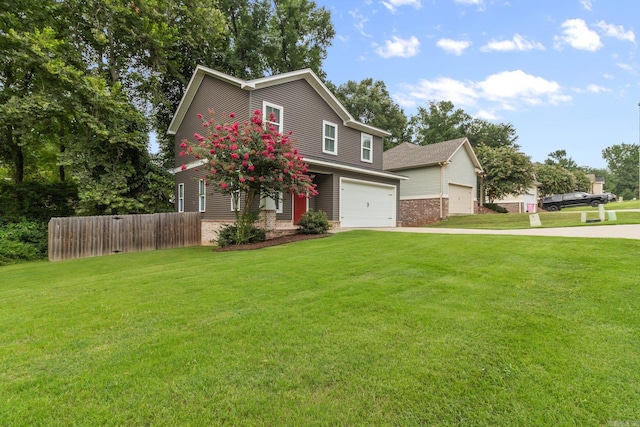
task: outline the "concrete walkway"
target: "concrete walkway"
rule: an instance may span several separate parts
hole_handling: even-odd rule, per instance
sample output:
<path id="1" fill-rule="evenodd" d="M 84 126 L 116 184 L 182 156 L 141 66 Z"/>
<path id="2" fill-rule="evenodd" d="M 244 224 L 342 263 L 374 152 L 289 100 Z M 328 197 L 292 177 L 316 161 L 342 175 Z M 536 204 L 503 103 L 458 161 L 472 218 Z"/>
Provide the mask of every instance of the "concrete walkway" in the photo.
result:
<path id="1" fill-rule="evenodd" d="M 446 234 L 477 234 L 510 235 L 545 236 L 568 237 L 599 238 L 613 238 L 636 239 L 640 240 L 640 224 L 632 224 L 630 225 L 608 225 L 590 226 L 547 228 L 536 228 L 509 230 L 458 229 L 448 228 L 401 227 L 393 228 L 367 228 L 368 230 L 392 232 Z M 342 231 L 355 230 L 354 228 L 341 228 L 335 231 Z"/>

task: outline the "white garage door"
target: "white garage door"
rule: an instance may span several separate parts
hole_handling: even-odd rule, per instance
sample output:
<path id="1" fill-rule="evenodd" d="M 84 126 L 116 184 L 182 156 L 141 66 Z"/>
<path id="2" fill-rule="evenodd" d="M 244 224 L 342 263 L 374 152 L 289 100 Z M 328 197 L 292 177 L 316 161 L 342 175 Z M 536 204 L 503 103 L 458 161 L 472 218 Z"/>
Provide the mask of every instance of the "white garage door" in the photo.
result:
<path id="1" fill-rule="evenodd" d="M 473 206 L 472 187 L 452 184 L 449 184 L 449 214 L 474 214 Z"/>
<path id="2" fill-rule="evenodd" d="M 362 181 L 342 178 L 340 182 L 340 219 L 342 227 L 396 227 L 396 187 L 394 186 L 374 183 L 366 181 Z"/>

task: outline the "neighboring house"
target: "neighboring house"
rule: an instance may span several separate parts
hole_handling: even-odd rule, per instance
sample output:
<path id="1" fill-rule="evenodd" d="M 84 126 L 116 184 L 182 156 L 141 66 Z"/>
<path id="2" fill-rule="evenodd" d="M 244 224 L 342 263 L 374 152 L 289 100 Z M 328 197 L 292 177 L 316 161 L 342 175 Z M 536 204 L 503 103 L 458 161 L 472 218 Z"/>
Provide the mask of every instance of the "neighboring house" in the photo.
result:
<path id="1" fill-rule="evenodd" d="M 604 192 L 604 187 L 605 181 L 603 177 L 596 177 L 595 174 L 588 174 L 586 175 L 590 182 L 590 186 L 589 193 L 592 194 L 603 194 Z"/>
<path id="2" fill-rule="evenodd" d="M 484 172 L 467 137 L 424 146 L 405 142 L 384 152 L 383 168 L 388 171 L 398 172 L 410 179 L 400 183 L 399 220 L 402 226 L 420 226 L 456 214 L 476 214 L 478 208 L 477 195 L 477 187 L 478 177 Z"/>
<path id="3" fill-rule="evenodd" d="M 506 209 L 511 213 L 533 213 L 537 212 L 538 198 L 539 197 L 538 190 L 539 183 L 535 182 L 532 186 L 524 192 L 516 196 L 510 195 L 498 200 L 495 200 L 494 203 Z"/>
<path id="4" fill-rule="evenodd" d="M 292 228 L 307 209 L 324 210 L 333 226 L 350 227 L 395 227 L 396 223 L 400 176 L 382 169 L 383 139 L 389 132 L 356 121 L 314 73 L 307 69 L 247 81 L 198 65 L 167 132 L 175 137 L 175 179 L 176 211 L 198 211 L 202 213 L 203 225 L 203 242 L 208 242 L 222 223 L 229 223 L 235 220 L 231 198 L 208 190 L 197 162 L 187 164 L 187 170 L 180 170 L 185 158 L 178 156 L 180 142 L 184 139 L 193 141 L 194 132 L 204 133 L 202 123 L 197 114 L 202 114 L 206 117 L 209 110 L 219 113 L 235 113 L 235 121 L 246 122 L 255 110 L 263 111 L 263 117 L 269 117 L 271 112 L 275 113 L 277 125 L 283 133 L 292 131 L 292 137 L 297 140 L 297 148 L 308 164 L 319 194 L 311 199 L 293 197 L 289 194 L 283 194 L 282 200 L 277 203 L 271 201 L 262 207 L 275 212 L 275 221 L 266 220 L 280 228 Z"/>

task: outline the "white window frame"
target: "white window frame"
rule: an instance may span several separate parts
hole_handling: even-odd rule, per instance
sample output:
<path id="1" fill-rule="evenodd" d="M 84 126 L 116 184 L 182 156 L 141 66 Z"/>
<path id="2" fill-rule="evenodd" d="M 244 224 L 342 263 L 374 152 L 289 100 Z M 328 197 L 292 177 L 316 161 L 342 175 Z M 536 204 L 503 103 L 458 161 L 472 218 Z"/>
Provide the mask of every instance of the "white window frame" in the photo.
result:
<path id="1" fill-rule="evenodd" d="M 178 186 L 178 192 L 177 196 L 178 210 L 180 213 L 184 212 L 184 183 L 179 183 Z"/>
<path id="2" fill-rule="evenodd" d="M 263 115 L 263 120 L 266 125 L 272 125 L 276 127 L 279 133 L 282 133 L 284 128 L 283 125 L 283 116 L 284 114 L 283 107 L 263 100 L 263 107 L 262 111 Z M 269 113 L 267 112 L 267 108 L 271 108 L 273 110 L 279 110 L 279 122 L 273 122 L 269 120 Z"/>
<path id="3" fill-rule="evenodd" d="M 233 213 L 236 209 L 235 202 L 237 198 L 237 211 L 241 211 L 241 204 L 240 189 L 230 193 L 231 204 L 230 209 Z"/>
<path id="4" fill-rule="evenodd" d="M 363 133 L 361 133 L 361 161 L 369 163 L 373 163 L 373 136 L 369 134 Z M 368 137 L 369 143 L 369 147 L 365 147 L 365 141 Z M 365 158 L 365 151 L 368 151 L 369 157 L 369 159 Z"/>
<path id="5" fill-rule="evenodd" d="M 199 212 L 205 212 L 206 210 L 206 183 L 205 179 L 200 179 L 198 183 L 199 203 Z"/>
<path id="6" fill-rule="evenodd" d="M 323 119 L 323 123 L 322 134 L 323 135 L 322 142 L 322 152 L 328 154 L 337 155 L 338 151 L 338 126 L 334 123 L 324 120 Z M 326 146 L 326 139 L 333 139 L 334 150 L 332 151 L 328 150 Z M 334 137 L 327 136 L 326 131 L 327 126 L 333 127 L 335 131 Z"/>
<path id="7" fill-rule="evenodd" d="M 282 214 L 283 212 L 284 197 L 284 193 L 282 191 L 277 193 L 277 199 L 275 200 L 276 208 L 276 213 L 278 214 Z"/>

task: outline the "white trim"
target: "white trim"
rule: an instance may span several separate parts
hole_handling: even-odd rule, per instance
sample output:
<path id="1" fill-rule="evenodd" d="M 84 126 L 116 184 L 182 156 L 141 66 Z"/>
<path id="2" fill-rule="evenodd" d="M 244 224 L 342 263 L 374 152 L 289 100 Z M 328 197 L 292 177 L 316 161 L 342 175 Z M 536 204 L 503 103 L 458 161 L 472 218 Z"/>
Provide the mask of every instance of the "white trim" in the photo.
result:
<path id="1" fill-rule="evenodd" d="M 263 118 L 263 122 L 266 123 L 273 124 L 277 125 L 279 133 L 283 133 L 284 126 L 283 124 L 284 108 L 276 104 L 263 100 L 262 110 Z M 274 123 L 269 121 L 269 117 L 266 111 L 267 107 L 270 107 L 275 110 L 279 110 L 279 117 L 280 123 Z"/>
<path id="2" fill-rule="evenodd" d="M 322 130 L 322 152 L 327 154 L 338 155 L 338 128 L 337 124 L 324 120 L 323 119 Z M 333 139 L 334 147 L 333 151 L 327 150 L 326 147 L 326 139 Z M 333 137 L 328 137 L 326 134 L 326 130 L 327 126 L 332 126 L 335 132 Z"/>
<path id="3" fill-rule="evenodd" d="M 281 192 L 278 192 L 278 200 L 276 204 L 276 213 L 278 214 L 282 214 L 283 212 L 284 198 L 284 194 L 281 190 Z"/>
<path id="4" fill-rule="evenodd" d="M 435 199 L 439 199 L 440 195 L 439 193 L 435 194 L 427 195 L 405 196 L 400 196 L 400 200 L 402 201 L 407 200 L 424 200 Z"/>
<path id="5" fill-rule="evenodd" d="M 231 193 L 230 194 L 230 200 L 231 202 L 230 207 L 230 211 L 232 212 L 241 210 L 241 199 L 240 195 L 241 195 L 239 190 L 237 190 Z"/>
<path id="6" fill-rule="evenodd" d="M 179 183 L 178 186 L 178 194 L 177 201 L 178 205 L 177 207 L 177 211 L 181 213 L 184 212 L 184 183 Z"/>
<path id="7" fill-rule="evenodd" d="M 341 170 L 355 172 L 378 177 L 388 178 L 402 180 L 408 180 L 408 177 L 387 172 L 382 172 L 359 168 L 359 167 L 344 165 L 326 161 L 314 159 L 312 159 L 305 157 L 303 160 L 310 165 L 327 167 L 336 169 Z"/>
<path id="8" fill-rule="evenodd" d="M 184 171 L 188 170 L 207 164 L 207 160 L 203 159 L 199 159 L 201 160 L 196 160 L 188 163 L 184 165 L 186 167 L 183 171 L 182 166 L 173 169 L 169 171 L 174 174 Z"/>
<path id="9" fill-rule="evenodd" d="M 362 134 L 361 132 L 361 161 L 369 163 L 373 163 L 373 136 L 369 134 L 363 132 Z M 366 137 L 370 138 L 369 139 L 369 147 L 367 148 L 364 146 L 365 138 Z M 369 155 L 369 159 L 364 158 L 365 147 L 368 151 Z"/>
<path id="10" fill-rule="evenodd" d="M 205 179 L 200 179 L 198 182 L 198 202 L 199 212 L 205 212 L 206 210 L 206 183 Z"/>

